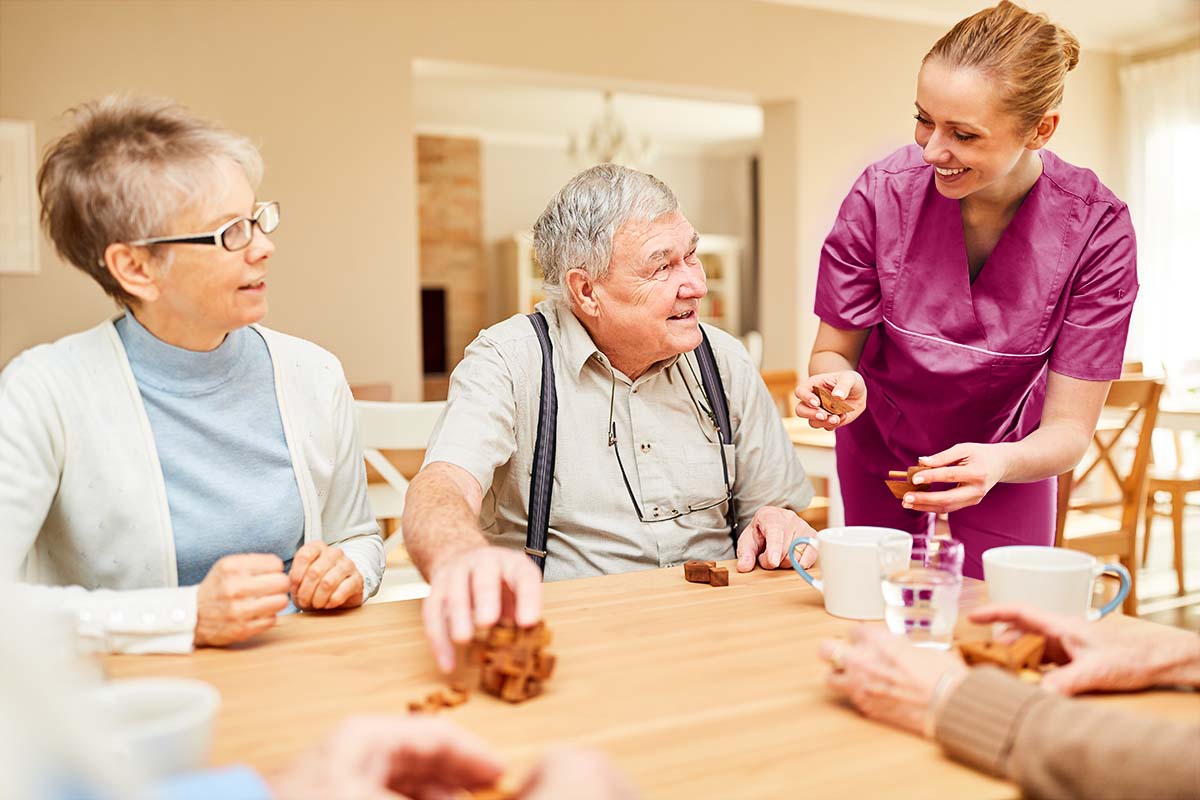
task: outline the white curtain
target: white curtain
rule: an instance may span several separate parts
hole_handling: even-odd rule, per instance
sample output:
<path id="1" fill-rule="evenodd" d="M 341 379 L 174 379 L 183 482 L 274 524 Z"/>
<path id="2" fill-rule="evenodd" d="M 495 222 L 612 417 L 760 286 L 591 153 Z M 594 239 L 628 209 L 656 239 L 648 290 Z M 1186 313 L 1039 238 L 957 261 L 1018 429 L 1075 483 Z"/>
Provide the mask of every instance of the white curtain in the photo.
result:
<path id="1" fill-rule="evenodd" d="M 1131 64 L 1121 70 L 1120 79 L 1127 130 L 1129 194 L 1127 198 L 1138 240 L 1140 295 L 1134 315 L 1129 346 L 1129 353 L 1144 360 L 1147 370 L 1161 363 L 1171 373 L 1200 358 L 1200 49 L 1156 60 Z"/>

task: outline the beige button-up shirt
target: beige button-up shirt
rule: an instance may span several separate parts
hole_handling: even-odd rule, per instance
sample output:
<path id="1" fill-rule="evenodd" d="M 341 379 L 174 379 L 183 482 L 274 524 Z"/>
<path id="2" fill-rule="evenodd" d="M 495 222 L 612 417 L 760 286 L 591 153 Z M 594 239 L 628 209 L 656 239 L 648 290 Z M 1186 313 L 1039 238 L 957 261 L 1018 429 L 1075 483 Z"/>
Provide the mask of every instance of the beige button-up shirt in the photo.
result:
<path id="1" fill-rule="evenodd" d="M 547 318 L 553 353 L 558 409 L 556 456 L 545 577 L 554 580 L 674 565 L 689 559 L 728 559 L 734 552 L 724 502 L 672 519 L 680 512 L 713 504 L 727 493 L 717 430 L 703 410 L 709 408 L 693 352 L 658 363 L 634 382 L 612 366 L 568 307 L 548 300 L 537 307 Z M 539 410 L 542 358 L 537 336 L 528 318 L 519 314 L 480 333 L 452 375 L 447 407 L 431 438 L 424 463 L 446 461 L 469 471 L 485 491 L 480 523 L 493 544 L 521 549 L 525 545 L 531 474 Z M 734 336 L 705 325 L 728 399 L 734 442 L 724 445 L 728 478 L 738 505 L 740 532 L 759 508 L 769 505 L 803 510 L 814 494 L 774 404 L 746 350 Z M 610 410 L 621 461 L 609 444 Z M 630 489 L 645 520 L 640 522 Z"/>

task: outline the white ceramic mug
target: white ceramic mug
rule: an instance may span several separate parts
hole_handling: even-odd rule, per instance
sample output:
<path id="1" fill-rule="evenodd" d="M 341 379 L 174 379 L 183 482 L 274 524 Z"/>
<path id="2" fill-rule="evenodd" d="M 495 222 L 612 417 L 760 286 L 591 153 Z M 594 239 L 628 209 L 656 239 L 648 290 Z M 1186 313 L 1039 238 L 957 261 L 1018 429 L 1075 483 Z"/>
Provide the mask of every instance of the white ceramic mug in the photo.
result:
<path id="1" fill-rule="evenodd" d="M 811 585 L 823 594 L 826 611 L 834 616 L 860 620 L 883 619 L 884 609 L 877 546 L 883 540 L 906 539 L 911 547 L 911 535 L 896 529 L 862 526 L 823 529 L 816 537 L 799 537 L 790 544 L 789 555 L 793 568 Z M 795 548 L 802 543 L 818 549 L 822 579 L 816 579 L 798 564 Z"/>
<path id="2" fill-rule="evenodd" d="M 1025 603 L 1050 612 L 1097 619 L 1119 607 L 1130 591 L 1131 580 L 1128 571 L 1121 564 L 1102 564 L 1090 554 L 1067 549 L 1042 546 L 1002 546 L 985 551 L 982 556 L 985 579 L 989 600 L 994 603 Z M 1106 572 L 1120 579 L 1121 586 L 1115 598 L 1100 609 L 1091 608 L 1094 581 Z"/>
<path id="3" fill-rule="evenodd" d="M 211 745 L 214 719 L 220 704 L 219 692 L 210 685 L 199 680 L 164 678 L 137 678 L 112 681 L 95 689 L 95 700 L 112 725 L 114 747 L 132 759 L 152 775 L 159 776 L 205 766 Z"/>

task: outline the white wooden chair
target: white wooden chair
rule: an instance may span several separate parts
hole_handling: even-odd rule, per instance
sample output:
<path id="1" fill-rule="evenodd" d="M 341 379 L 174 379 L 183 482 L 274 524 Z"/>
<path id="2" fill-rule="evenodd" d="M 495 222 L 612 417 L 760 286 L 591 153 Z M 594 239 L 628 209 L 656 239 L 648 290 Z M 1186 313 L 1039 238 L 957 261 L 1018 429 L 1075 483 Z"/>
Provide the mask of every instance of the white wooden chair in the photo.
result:
<path id="1" fill-rule="evenodd" d="M 408 481 L 381 450 L 424 450 L 435 425 L 445 406 L 445 402 L 401 402 L 355 401 L 360 440 L 365 460 L 383 478 L 384 482 L 368 484 L 368 496 L 376 519 L 402 519 Z M 402 541 L 402 537 L 394 534 L 386 540 L 386 548 L 389 553 Z"/>

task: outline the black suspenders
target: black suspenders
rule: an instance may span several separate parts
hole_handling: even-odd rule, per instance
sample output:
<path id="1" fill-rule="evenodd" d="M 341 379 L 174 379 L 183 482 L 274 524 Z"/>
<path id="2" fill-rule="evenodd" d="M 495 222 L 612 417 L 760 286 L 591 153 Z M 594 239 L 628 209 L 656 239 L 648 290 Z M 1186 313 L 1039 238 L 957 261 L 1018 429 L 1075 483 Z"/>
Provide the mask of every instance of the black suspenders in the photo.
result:
<path id="1" fill-rule="evenodd" d="M 539 412 L 530 486 L 530 506 L 528 512 L 527 537 L 525 550 L 543 572 L 545 564 L 556 449 L 557 401 L 552 358 L 553 352 L 546 319 L 539 311 L 528 315 L 537 334 L 542 352 L 542 370 Z"/>
<path id="2" fill-rule="evenodd" d="M 545 566 L 556 447 L 557 413 L 557 401 L 552 357 L 553 351 L 546 320 L 539 311 L 528 315 L 538 337 L 542 353 L 541 396 L 530 486 L 530 502 L 525 551 L 543 571 Z M 701 326 L 702 342 L 695 350 L 703 389 L 711 405 L 722 446 L 732 443 L 733 439 L 727 399 L 709 339 Z M 737 522 L 736 499 L 731 498 L 728 504 L 726 518 L 735 549 L 737 544 Z"/>

